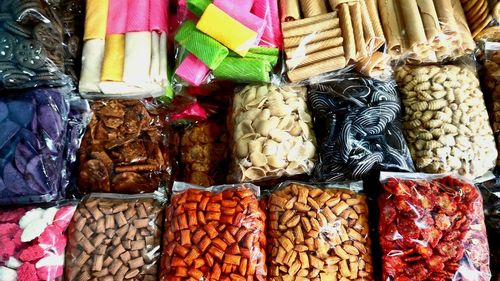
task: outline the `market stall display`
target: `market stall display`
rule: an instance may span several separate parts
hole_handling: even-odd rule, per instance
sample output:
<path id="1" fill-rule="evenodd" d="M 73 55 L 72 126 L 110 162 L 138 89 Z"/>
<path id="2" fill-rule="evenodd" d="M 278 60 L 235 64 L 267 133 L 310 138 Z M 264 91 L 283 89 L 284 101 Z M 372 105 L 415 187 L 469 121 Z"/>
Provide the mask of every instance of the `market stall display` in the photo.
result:
<path id="1" fill-rule="evenodd" d="M 160 250 L 162 215 L 162 207 L 151 195 L 139 196 L 132 195 L 128 196 L 110 195 L 93 195 L 79 205 L 71 221 L 68 232 L 68 247 L 66 257 L 66 274 L 67 280 L 91 280 L 96 277 L 105 280 L 142 280 L 147 281 L 156 280 Z"/>

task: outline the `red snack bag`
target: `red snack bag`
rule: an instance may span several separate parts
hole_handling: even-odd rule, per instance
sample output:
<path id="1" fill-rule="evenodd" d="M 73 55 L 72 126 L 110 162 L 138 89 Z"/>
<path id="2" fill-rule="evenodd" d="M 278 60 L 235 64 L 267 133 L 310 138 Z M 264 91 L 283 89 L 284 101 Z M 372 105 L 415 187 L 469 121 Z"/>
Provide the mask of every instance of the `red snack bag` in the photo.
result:
<path id="1" fill-rule="evenodd" d="M 446 175 L 412 174 L 397 173 L 381 173 L 380 179 L 383 186 L 383 192 L 379 199 L 380 213 L 379 229 L 382 252 L 383 280 L 490 280 L 491 276 L 489 266 L 489 252 L 484 221 L 482 198 L 478 190 L 471 184 L 464 180 Z"/>
<path id="2" fill-rule="evenodd" d="M 265 214 L 259 207 L 259 188 L 253 185 L 225 186 L 219 186 L 204 188 L 188 184 L 175 182 L 173 189 L 174 194 L 170 205 L 166 211 L 166 221 L 160 280 L 178 281 L 185 280 L 266 280 L 265 251 Z"/>

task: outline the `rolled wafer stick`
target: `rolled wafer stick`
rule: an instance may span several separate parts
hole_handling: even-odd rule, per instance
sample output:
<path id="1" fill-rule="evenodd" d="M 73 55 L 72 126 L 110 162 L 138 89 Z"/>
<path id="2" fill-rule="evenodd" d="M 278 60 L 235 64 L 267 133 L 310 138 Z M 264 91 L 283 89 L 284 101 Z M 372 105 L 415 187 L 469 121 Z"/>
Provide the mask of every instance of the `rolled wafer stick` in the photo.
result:
<path id="1" fill-rule="evenodd" d="M 446 34 L 450 34 L 454 35 L 458 32 L 457 28 L 457 24 L 454 16 L 454 12 L 453 7 L 450 0 L 434 0 L 434 3 L 438 18 L 441 24 L 441 28 L 444 33 Z"/>
<path id="2" fill-rule="evenodd" d="M 420 16 L 419 11 L 416 0 L 400 0 L 396 2 L 398 2 L 401 13 L 404 23 L 405 30 L 408 40 L 408 45 L 410 49 L 414 50 L 419 50 L 425 47 L 427 43 L 427 39 L 424 28 L 422 20 Z"/>
<path id="3" fill-rule="evenodd" d="M 281 25 L 283 31 L 285 31 L 299 27 L 309 25 L 314 23 L 323 21 L 328 19 L 337 18 L 339 18 L 338 17 L 336 12 L 332 12 L 330 13 L 313 17 L 309 18 L 302 19 L 295 21 L 282 22 Z"/>
<path id="4" fill-rule="evenodd" d="M 396 4 L 395 0 L 378 0 L 380 15 L 381 20 L 387 43 L 387 47 L 393 56 L 401 54 L 403 50 L 403 39 L 401 35 L 402 26 L 403 26 L 402 22 L 398 20 L 400 16 L 400 13 Z"/>
<path id="5" fill-rule="evenodd" d="M 316 32 L 323 31 L 336 28 L 339 26 L 339 19 L 337 18 L 331 18 L 322 21 L 298 27 L 293 29 L 289 29 L 283 32 L 284 38 L 285 38 L 308 35 Z"/>
<path id="6" fill-rule="evenodd" d="M 365 1 L 360 1 L 359 3 L 360 5 L 362 20 L 364 38 L 367 45 L 367 46 L 369 53 L 371 53 L 379 48 L 380 48 L 384 41 L 376 36 L 373 28 L 374 24 L 371 21 L 367 6 L 366 5 Z"/>
<path id="7" fill-rule="evenodd" d="M 436 44 L 439 39 L 439 35 L 441 34 L 441 30 L 437 13 L 435 9 L 434 4 L 432 0 L 417 0 L 417 3 L 420 13 L 424 27 L 425 32 L 428 42 L 432 44 Z"/>
<path id="8" fill-rule="evenodd" d="M 314 76 L 333 71 L 343 68 L 346 64 L 346 59 L 342 56 L 338 56 L 340 57 L 331 58 L 315 64 L 312 64 L 289 71 L 287 75 L 291 82 L 296 82 L 301 81 Z"/>
<path id="9" fill-rule="evenodd" d="M 373 23 L 373 28 L 376 36 L 382 39 L 385 43 L 385 38 L 381 23 L 380 16 L 378 10 L 377 0 L 367 0 L 363 1 L 360 1 L 365 4 L 367 8 L 372 25 Z"/>
<path id="10" fill-rule="evenodd" d="M 280 2 L 282 14 L 281 17 L 281 21 L 284 22 L 297 20 L 301 18 L 300 15 L 300 10 L 299 1 L 297 0 L 282 0 Z"/>
<path id="11" fill-rule="evenodd" d="M 333 38 L 325 40 L 311 44 L 301 45 L 300 46 L 289 49 L 285 49 L 285 53 L 286 53 L 288 59 L 291 59 L 295 57 L 302 57 L 309 54 L 329 48 L 340 46 L 341 46 L 343 42 L 343 38 L 341 37 L 337 37 L 339 38 Z"/>
<path id="12" fill-rule="evenodd" d="M 462 46 L 461 46 L 464 53 L 471 53 L 476 47 L 476 45 L 466 20 L 465 14 L 463 9 L 459 0 L 451 0 L 452 2 L 453 14 L 458 31 L 460 36 Z"/>
<path id="13" fill-rule="evenodd" d="M 317 52 L 307 55 L 301 58 L 293 58 L 286 61 L 286 66 L 287 64 L 288 69 L 293 69 L 307 65 L 323 61 L 323 60 L 336 57 L 343 55 L 344 51 L 342 46 L 337 46 L 339 47 L 330 48 Z"/>
<path id="14" fill-rule="evenodd" d="M 308 44 L 317 42 L 332 38 L 341 37 L 341 32 L 340 28 L 334 28 L 336 29 L 332 29 L 313 34 L 312 34 L 305 36 L 301 36 L 286 38 L 284 40 L 284 44 L 285 48 L 290 48 L 298 46 L 307 39 Z"/>
<path id="15" fill-rule="evenodd" d="M 350 15 L 352 16 L 352 23 L 354 35 L 355 44 L 356 48 L 356 62 L 362 58 L 367 56 L 366 44 L 363 29 L 362 17 L 359 2 L 349 6 Z"/>
<path id="16" fill-rule="evenodd" d="M 327 9 L 324 0 L 300 0 L 300 3 L 301 9 L 303 13 L 306 18 L 328 13 L 327 12 Z"/>
<path id="17" fill-rule="evenodd" d="M 384 79 L 387 74 L 387 69 L 390 69 L 390 56 L 381 52 L 376 51 L 370 56 L 364 58 L 357 63 L 356 68 L 359 72 L 365 75 L 370 77 L 374 77 L 380 79 Z"/>
<path id="18" fill-rule="evenodd" d="M 356 45 L 352 23 L 348 4 L 342 4 L 338 6 L 339 12 L 339 17 L 341 21 L 340 23 L 341 25 L 342 35 L 344 39 L 344 52 L 347 63 L 348 61 L 356 59 Z"/>

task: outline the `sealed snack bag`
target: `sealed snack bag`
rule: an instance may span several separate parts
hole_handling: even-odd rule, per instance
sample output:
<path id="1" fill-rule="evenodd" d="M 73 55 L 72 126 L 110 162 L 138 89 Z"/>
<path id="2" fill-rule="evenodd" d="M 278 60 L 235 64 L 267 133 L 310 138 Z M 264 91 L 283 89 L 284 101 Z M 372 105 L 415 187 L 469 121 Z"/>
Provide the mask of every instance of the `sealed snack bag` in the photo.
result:
<path id="1" fill-rule="evenodd" d="M 395 169 L 409 171 L 414 169 L 410 154 L 402 132 L 400 119 L 402 109 L 394 81 L 382 82 L 374 80 L 356 73 L 346 73 L 330 79 L 321 84 L 311 85 L 309 89 L 308 98 L 314 118 L 315 127 L 319 141 L 319 160 L 315 167 L 314 178 L 319 181 L 330 181 L 352 179 L 357 180 L 366 179 L 369 175 L 382 169 Z"/>
<path id="2" fill-rule="evenodd" d="M 42 0 L 4 0 L 0 5 L 0 25 L 3 27 L 0 32 L 0 89 L 18 89 L 44 86 L 59 87 L 71 83 L 71 79 L 65 73 L 65 59 L 69 57 L 65 52 L 63 34 L 63 28 L 59 14 Z"/>
<path id="3" fill-rule="evenodd" d="M 259 207 L 259 188 L 253 185 L 245 184 L 238 186 L 215 186 L 207 189 L 202 187 L 177 182 L 174 184 L 171 205 L 167 208 L 160 280 L 258 280 L 262 281 L 266 280 L 266 237 L 264 232 L 265 224 L 265 214 Z"/>
<path id="4" fill-rule="evenodd" d="M 380 180 L 383 186 L 383 191 L 379 198 L 380 214 L 379 230 L 381 247 L 383 256 L 382 260 L 383 280 L 476 280 L 483 281 L 490 280 L 488 240 L 487 242 L 481 194 L 474 186 L 467 181 L 446 175 L 413 174 L 397 173 L 381 173 Z"/>
<path id="5" fill-rule="evenodd" d="M 362 187 L 362 183 L 356 183 L 318 187 L 299 183 L 287 182 L 271 193 L 269 203 L 270 266 L 269 271 L 270 280 L 374 280 L 371 252 L 371 241 L 369 236 L 368 213 L 366 197 L 358 192 Z"/>
<path id="6" fill-rule="evenodd" d="M 87 97 L 145 97 L 164 95 L 170 85 L 167 70 L 167 28 L 168 0 L 87 0 L 86 5 L 86 11 L 84 40 L 79 90 Z"/>
<path id="7" fill-rule="evenodd" d="M 163 210 L 160 202 L 155 200 L 152 194 L 132 195 L 104 194 L 93 194 L 79 205 L 69 227 L 68 240 L 68 248 L 66 256 L 66 277 L 68 281 L 79 280 L 90 280 L 97 279 L 122 281 L 127 280 L 147 281 L 156 280 L 157 270 L 160 253 L 161 229 Z"/>
<path id="8" fill-rule="evenodd" d="M 396 69 L 396 78 L 401 91 L 402 101 L 404 105 L 403 128 L 410 151 L 418 171 L 430 173 L 440 173 L 453 172 L 472 178 L 480 177 L 494 168 L 497 157 L 497 152 L 494 139 L 482 93 L 479 87 L 479 82 L 475 70 L 467 66 L 451 65 L 431 65 L 414 67 L 406 65 Z"/>
<path id="9" fill-rule="evenodd" d="M 66 164 L 73 161 L 74 153 L 65 154 L 65 149 L 69 148 L 72 142 L 77 142 L 81 135 L 77 134 L 69 135 L 70 105 L 68 100 L 61 91 L 54 89 L 35 89 L 27 91 L 18 91 L 3 95 L 0 99 L 0 204 L 24 204 L 34 202 L 47 202 L 63 197 L 71 171 L 66 169 Z"/>
<path id="10" fill-rule="evenodd" d="M 306 103 L 306 87 L 277 87 L 273 85 L 249 85 L 237 91 L 234 98 L 231 122 L 233 126 L 232 139 L 233 151 L 232 174 L 232 180 L 240 182 L 260 180 L 311 173 L 316 159 L 316 141 L 312 126 L 312 119 Z"/>
<path id="11" fill-rule="evenodd" d="M 52 281 L 63 281 L 64 258 L 67 239 L 65 233 L 67 228 L 76 209 L 76 204 L 71 203 L 47 207 L 37 207 L 33 206 L 15 209 L 0 209 L 0 280 L 5 281 L 24 281 L 28 280 L 33 281 L 43 280 Z"/>
<path id="12" fill-rule="evenodd" d="M 282 13 L 281 17 L 288 79 L 293 83 L 315 78 L 321 79 L 330 72 L 341 69 L 350 64 L 359 63 L 359 68 L 368 74 L 379 75 L 388 67 L 387 58 L 382 52 L 376 52 L 383 46 L 385 39 L 381 24 L 376 0 L 357 1 L 353 0 L 346 1 L 332 0 L 328 1 L 324 0 L 283 0 L 281 3 Z"/>
<path id="13" fill-rule="evenodd" d="M 408 0 L 404 1 L 392 0 L 378 0 L 382 25 L 387 42 L 387 51 L 393 60 L 402 60 L 414 63 L 422 63 L 439 62 L 460 57 L 472 53 L 476 46 L 468 26 L 460 0 Z M 478 1 L 467 1 L 471 4 Z"/>
<path id="14" fill-rule="evenodd" d="M 162 107 L 146 101 L 128 100 L 98 100 L 90 104 L 94 114 L 88 126 L 79 151 L 79 188 L 85 192 L 106 192 L 129 193 L 152 192 L 160 188 L 164 188 L 169 185 L 171 172 L 171 164 L 170 153 L 168 149 L 169 139 L 169 133 L 166 121 L 166 113 Z"/>
<path id="15" fill-rule="evenodd" d="M 277 0 L 234 1 L 224 0 L 209 1 L 205 0 L 187 0 L 186 4 L 192 18 L 187 16 L 177 19 L 182 23 L 175 33 L 175 40 L 177 45 L 176 56 L 177 66 L 175 73 L 180 83 L 196 86 L 209 82 L 214 79 L 242 82 L 270 82 L 272 70 L 276 66 L 279 56 L 279 49 L 281 45 L 281 32 L 279 26 Z"/>

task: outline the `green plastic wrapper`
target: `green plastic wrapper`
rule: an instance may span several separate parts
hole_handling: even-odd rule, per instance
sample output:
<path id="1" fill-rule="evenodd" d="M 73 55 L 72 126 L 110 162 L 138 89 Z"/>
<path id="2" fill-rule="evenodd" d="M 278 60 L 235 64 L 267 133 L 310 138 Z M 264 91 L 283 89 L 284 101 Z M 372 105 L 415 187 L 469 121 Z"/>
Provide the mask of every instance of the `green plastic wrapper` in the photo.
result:
<path id="1" fill-rule="evenodd" d="M 251 58 L 231 57 L 226 57 L 220 65 L 220 66 L 213 71 L 213 74 L 216 78 L 224 80 L 229 80 L 241 82 L 262 82 L 266 83 L 270 81 L 269 73 L 272 68 L 268 61 L 260 59 Z"/>
<path id="2" fill-rule="evenodd" d="M 208 5 L 212 3 L 210 0 L 187 0 L 187 7 L 189 10 L 190 11 L 198 17 L 202 17 L 201 16 Z"/>
<path id="3" fill-rule="evenodd" d="M 275 48 L 257 47 L 255 48 L 250 48 L 249 52 L 245 58 L 251 58 L 264 60 L 266 61 L 273 67 L 276 65 L 279 57 L 279 49 Z"/>
<path id="4" fill-rule="evenodd" d="M 229 54 L 229 50 L 219 42 L 207 35 L 197 30 L 194 22 L 190 21 L 186 21 L 179 29 L 176 34 L 175 40 L 187 50 L 207 65 L 211 70 L 217 69 L 228 55 Z"/>

